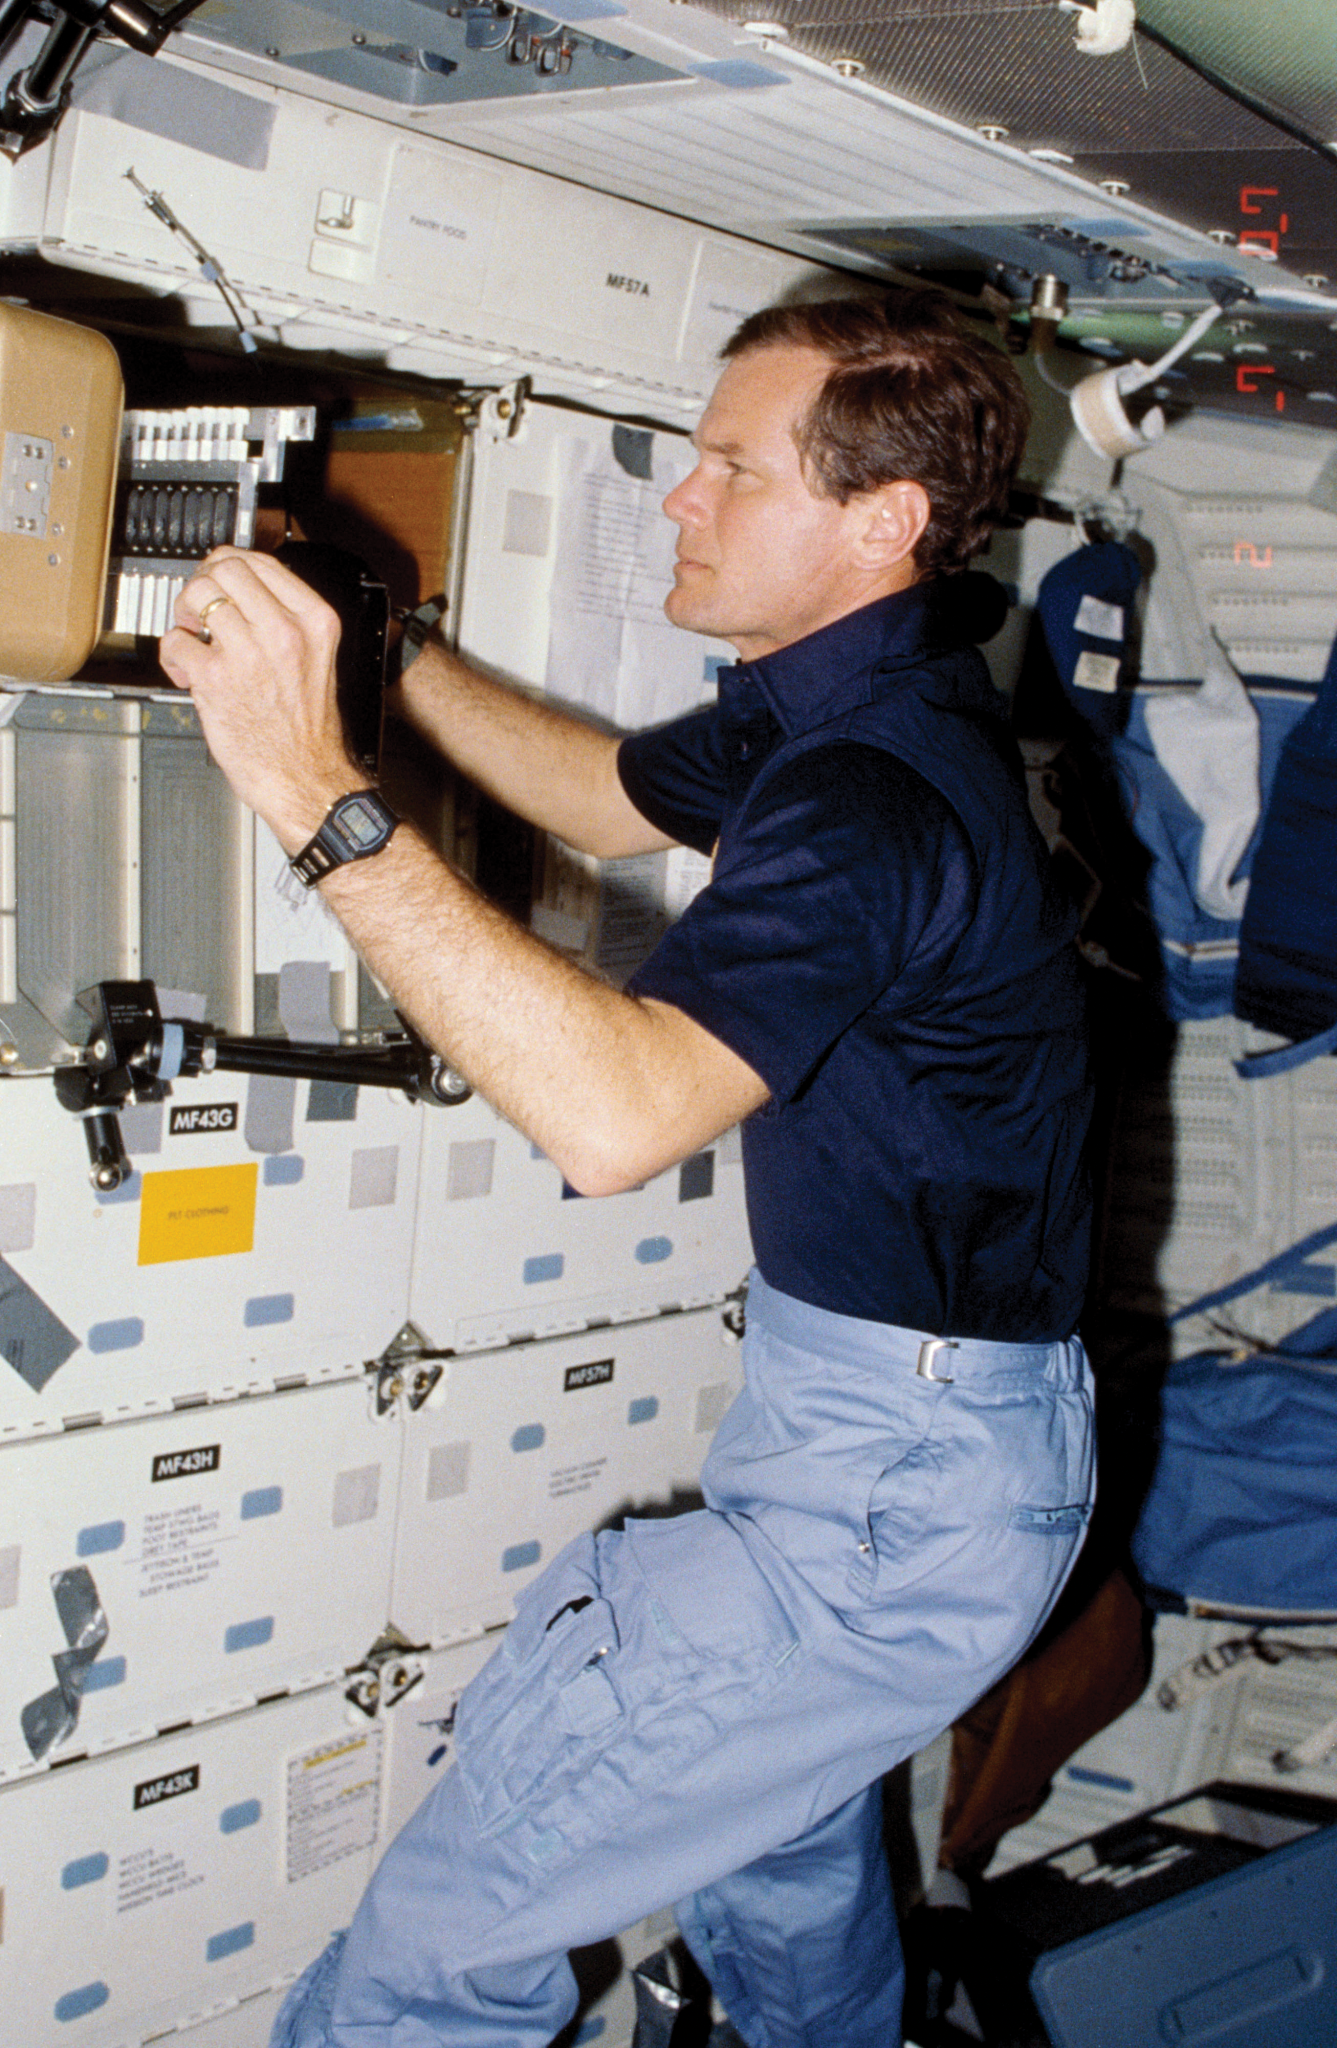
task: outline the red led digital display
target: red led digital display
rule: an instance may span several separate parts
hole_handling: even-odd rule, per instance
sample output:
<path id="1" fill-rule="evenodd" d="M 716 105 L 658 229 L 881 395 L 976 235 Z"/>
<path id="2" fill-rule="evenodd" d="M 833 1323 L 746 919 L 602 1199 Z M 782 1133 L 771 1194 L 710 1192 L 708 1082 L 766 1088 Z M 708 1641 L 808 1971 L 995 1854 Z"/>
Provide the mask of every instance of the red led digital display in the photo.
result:
<path id="1" fill-rule="evenodd" d="M 1282 238 L 1290 231 L 1289 214 L 1280 208 L 1280 187 L 1244 184 L 1239 189 L 1239 209 L 1241 216 L 1274 221 L 1275 225 L 1242 227 L 1237 236 L 1239 247 L 1265 249 L 1275 258 L 1280 254 Z M 1275 412 L 1285 412 L 1286 392 L 1279 386 L 1267 386 L 1256 380 L 1263 378 L 1276 378 L 1276 367 L 1268 362 L 1236 365 L 1236 391 L 1242 395 L 1255 395 L 1271 389 Z"/>

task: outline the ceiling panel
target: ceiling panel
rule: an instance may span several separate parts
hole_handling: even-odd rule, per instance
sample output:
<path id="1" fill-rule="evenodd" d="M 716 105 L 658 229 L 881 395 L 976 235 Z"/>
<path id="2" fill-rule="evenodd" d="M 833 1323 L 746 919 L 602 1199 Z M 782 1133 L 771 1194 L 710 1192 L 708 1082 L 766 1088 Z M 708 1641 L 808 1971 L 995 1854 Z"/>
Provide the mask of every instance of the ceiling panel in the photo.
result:
<path id="1" fill-rule="evenodd" d="M 1060 340 L 1104 355 L 1159 352 L 1179 315 L 1229 278 L 1252 294 L 1183 366 L 1175 390 L 1231 412 L 1328 424 L 1337 401 L 1337 290 L 1337 164 L 1258 112 L 1264 85 L 1274 94 L 1294 41 L 1270 24 L 1292 7 L 1248 10 L 1235 0 L 1141 0 L 1158 33 L 1216 37 L 1199 69 L 1146 34 L 1116 55 L 1094 58 L 1076 49 L 1072 15 L 1043 0 L 566 0 L 579 67 L 603 37 L 632 53 L 621 82 L 582 92 L 521 65 L 523 90 L 497 87 L 512 58 L 488 46 L 485 29 L 524 14 L 484 0 L 206 0 L 181 46 L 207 48 L 211 60 L 302 87 L 470 147 L 803 255 L 861 270 L 920 274 L 977 294 L 987 284 L 1015 306 L 1020 340 L 1033 276 L 1056 271 L 1073 295 Z M 450 43 L 450 102 L 410 101 L 383 48 L 394 37 L 405 78 Z M 1323 114 L 1329 28 L 1318 22 L 1299 73 L 1307 118 Z M 1199 71 L 1229 64 L 1251 81 L 1248 106 Z"/>

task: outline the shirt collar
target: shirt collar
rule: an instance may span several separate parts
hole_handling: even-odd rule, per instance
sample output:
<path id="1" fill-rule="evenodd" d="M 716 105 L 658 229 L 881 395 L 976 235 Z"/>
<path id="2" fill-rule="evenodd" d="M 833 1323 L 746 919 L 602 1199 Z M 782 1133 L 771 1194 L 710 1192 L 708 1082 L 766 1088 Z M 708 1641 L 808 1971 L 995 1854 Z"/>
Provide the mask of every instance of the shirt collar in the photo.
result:
<path id="1" fill-rule="evenodd" d="M 727 710 L 741 714 L 761 700 L 788 739 L 799 736 L 882 695 L 891 686 L 889 672 L 911 664 L 953 639 L 934 622 L 934 584 L 917 584 L 850 613 L 802 639 L 757 660 L 723 666 L 719 672 L 720 702 Z"/>

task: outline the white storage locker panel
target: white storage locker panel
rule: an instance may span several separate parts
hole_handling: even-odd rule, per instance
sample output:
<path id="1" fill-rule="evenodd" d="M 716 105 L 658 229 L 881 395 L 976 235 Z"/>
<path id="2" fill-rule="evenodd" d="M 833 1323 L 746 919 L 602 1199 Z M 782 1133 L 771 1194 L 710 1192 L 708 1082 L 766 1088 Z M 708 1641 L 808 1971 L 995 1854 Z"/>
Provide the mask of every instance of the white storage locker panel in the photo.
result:
<path id="1" fill-rule="evenodd" d="M 1330 1626 L 1282 1626 L 1269 1627 L 1263 1638 L 1283 1651 L 1274 1662 L 1254 1657 L 1241 1660 L 1213 1703 L 1222 1726 L 1223 1775 L 1233 1780 L 1277 1785 L 1330 1798 L 1337 1796 L 1337 1630 Z M 1230 1632 L 1237 1637 L 1244 1632 L 1237 1627 Z"/>
<path id="2" fill-rule="evenodd" d="M 179 2035 L 168 2037 L 172 2048 L 269 2048 L 273 2027 L 286 1994 L 286 1985 L 277 1989 L 254 1994 L 192 2024 Z"/>
<path id="3" fill-rule="evenodd" d="M 462 1107 L 425 1120 L 409 1311 L 411 1320 L 437 1348 L 468 1349 L 569 1330 L 602 1320 L 627 1320 L 721 1298 L 742 1284 L 751 1263 L 737 1132 L 728 1133 L 705 1150 L 637 1188 L 618 1195 L 586 1199 L 575 1195 L 551 1161 L 477 1097 Z"/>
<path id="4" fill-rule="evenodd" d="M 438 1646 L 511 1618 L 516 1595 L 568 1540 L 625 1510 L 667 1506 L 694 1492 L 710 1438 L 741 1384 L 741 1355 L 723 1311 L 713 1308 L 450 1360 L 430 1405 L 407 1423 L 392 1614 L 397 1625 L 414 1640 Z"/>
<path id="5" fill-rule="evenodd" d="M 1150 580 L 1139 664 L 1144 680 L 1180 681 L 1199 673 L 1207 631 L 1217 638 L 1240 673 L 1316 685 L 1323 673 L 1337 623 L 1337 529 L 1325 472 L 1334 450 L 1333 435 L 1235 419 L 1224 443 L 1217 422 L 1204 413 L 1179 422 L 1173 435 L 1130 460 L 1124 485 L 1138 509 L 1140 529 L 1154 549 L 1160 566 Z"/>
<path id="6" fill-rule="evenodd" d="M 454 1759 L 453 1729 L 456 1706 L 465 1687 L 502 1644 L 505 1630 L 500 1630 L 426 1655 L 420 1661 L 421 1679 L 382 1716 L 387 1733 L 385 1795 L 382 1803 L 380 1850 L 383 1854 L 400 1830 L 442 1778 Z"/>
<path id="7" fill-rule="evenodd" d="M 119 1191 L 101 1196 L 91 1188 L 83 1133 L 43 1077 L 0 1080 L 0 1440 L 61 1427 L 74 1418 L 116 1419 L 194 1399 L 216 1399 L 288 1381 L 355 1374 L 396 1335 L 407 1308 L 418 1148 L 423 1115 L 394 1091 L 218 1073 L 174 1084 L 170 1101 L 126 1112 L 121 1125 L 135 1172 Z"/>
<path id="8" fill-rule="evenodd" d="M 220 2011 L 191 2025 L 178 2036 L 168 2037 L 172 2048 L 269 2048 L 273 2027 L 286 1994 L 286 1985 L 275 1990 L 261 1992 L 229 2005 Z"/>
<path id="9" fill-rule="evenodd" d="M 1249 1085 L 1260 1088 L 1258 1108 L 1271 1161 L 1276 1203 L 1284 1225 L 1286 1246 L 1294 1245 L 1337 1224 L 1337 1069 L 1330 1058 L 1318 1058 L 1287 1074 Z M 1267 1287 L 1281 1328 L 1268 1334 L 1281 1334 L 1332 1306 L 1337 1290 L 1337 1243 L 1331 1243 L 1291 1262 L 1273 1276 Z"/>
<path id="10" fill-rule="evenodd" d="M 75 105 L 54 136 L 42 251 L 55 262 L 184 293 L 197 320 L 226 327 L 230 318 L 186 250 L 149 211 L 125 172 L 159 193 L 212 255 L 255 318 L 290 347 L 329 347 L 436 374 L 477 378 L 530 370 L 563 395 L 612 394 L 679 415 L 695 411 L 712 379 L 712 356 L 738 316 L 781 295 L 813 266 L 747 244 L 742 303 L 714 317 L 711 279 L 734 245 L 732 238 L 637 204 L 590 192 L 362 114 L 331 110 L 288 90 L 242 90 L 210 79 L 214 98 L 235 105 L 256 140 L 251 164 L 209 153 L 208 136 L 167 115 L 158 134 Z M 169 56 L 149 86 L 171 101 L 176 70 Z"/>
<path id="11" fill-rule="evenodd" d="M 0 1988 L 7 2040 L 31 2048 L 122 2048 L 188 2025 L 297 1974 L 351 1915 L 370 1874 L 382 1789 L 384 1734 L 380 1726 L 349 1727 L 339 1689 L 287 1700 L 0 1791 L 0 1871 L 5 1909 Z M 219 2023 L 229 2048 L 253 2048 L 245 2032 L 229 2038 L 232 2017 Z"/>
<path id="12" fill-rule="evenodd" d="M 1054 1796 L 1038 1816 L 1004 1843 L 1005 1862 L 1024 1860 L 1106 1823 L 1192 1790 L 1215 1778 L 1333 1796 L 1337 1783 L 1337 1629 L 1331 1625 L 1271 1624 L 1256 1637 L 1261 1656 L 1251 1647 L 1248 1623 L 1161 1614 L 1156 1621 L 1156 1653 L 1152 1680 L 1134 1707 L 1075 1754 L 1056 1776 Z"/>
<path id="13" fill-rule="evenodd" d="M 378 1418 L 370 1385 L 345 1383 L 6 1446 L 0 1450 L 0 1641 L 6 1704 L 0 1722 L 0 1775 L 35 1769 L 20 1719 L 23 1709 L 54 1687 L 52 1657 L 66 1653 L 67 1629 L 56 1596 L 76 1572 L 75 1605 L 101 1604 L 108 1632 L 85 1673 L 77 1725 L 64 1741 L 45 1752 L 46 1763 L 151 1736 L 164 1727 L 253 1703 L 260 1696 L 332 1680 L 361 1658 L 387 1619 L 401 1443 L 397 1411 Z"/>

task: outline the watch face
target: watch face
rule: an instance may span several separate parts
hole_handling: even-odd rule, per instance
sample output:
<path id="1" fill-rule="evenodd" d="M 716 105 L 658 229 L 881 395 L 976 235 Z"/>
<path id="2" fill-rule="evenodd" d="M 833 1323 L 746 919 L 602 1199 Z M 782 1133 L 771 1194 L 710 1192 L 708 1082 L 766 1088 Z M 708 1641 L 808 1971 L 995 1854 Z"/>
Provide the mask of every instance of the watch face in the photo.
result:
<path id="1" fill-rule="evenodd" d="M 372 807 L 363 797 L 355 796 L 346 800 L 338 808 L 338 822 L 340 829 L 359 852 L 372 849 L 386 836 L 386 821 L 379 809 Z"/>
<path id="2" fill-rule="evenodd" d="M 311 842 L 289 862 L 302 883 L 308 887 L 338 866 L 379 852 L 389 841 L 401 820 L 374 789 L 351 793 L 334 804 Z"/>

